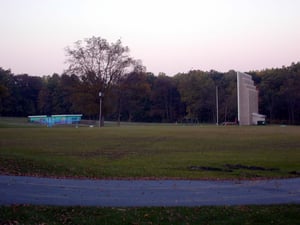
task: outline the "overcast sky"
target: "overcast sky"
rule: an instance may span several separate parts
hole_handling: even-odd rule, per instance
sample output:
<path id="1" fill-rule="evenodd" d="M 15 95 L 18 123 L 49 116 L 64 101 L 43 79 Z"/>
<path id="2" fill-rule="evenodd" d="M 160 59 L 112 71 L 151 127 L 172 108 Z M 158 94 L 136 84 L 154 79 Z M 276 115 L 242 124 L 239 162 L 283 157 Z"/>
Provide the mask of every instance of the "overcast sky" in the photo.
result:
<path id="1" fill-rule="evenodd" d="M 99 36 L 113 42 L 121 38 L 123 45 L 128 46 L 132 57 L 141 60 L 148 71 L 157 74 L 162 71 L 171 76 L 180 72 L 187 72 L 192 69 L 209 70 L 213 69 L 222 72 L 232 69 L 241 71 L 258 70 L 266 68 L 287 66 L 294 62 L 300 61 L 300 0 L 0 0 L 0 66 L 4 69 L 11 69 L 14 74 L 26 73 L 33 75 L 51 75 L 55 72 L 61 74 L 67 66 L 64 48 L 72 45 L 75 41 L 94 36 Z"/>

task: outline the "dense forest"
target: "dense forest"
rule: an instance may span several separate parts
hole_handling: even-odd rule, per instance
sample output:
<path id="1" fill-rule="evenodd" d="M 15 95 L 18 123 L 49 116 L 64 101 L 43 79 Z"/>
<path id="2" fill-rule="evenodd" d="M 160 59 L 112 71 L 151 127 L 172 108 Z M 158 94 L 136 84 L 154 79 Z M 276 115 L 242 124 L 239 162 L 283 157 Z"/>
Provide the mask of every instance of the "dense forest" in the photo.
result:
<path id="1" fill-rule="evenodd" d="M 186 73 L 181 73 L 174 76 L 168 76 L 162 73 L 157 75 L 141 70 L 138 70 L 125 74 L 106 91 L 103 100 L 103 112 L 106 120 L 120 121 L 153 122 L 216 123 L 216 88 L 218 88 L 219 100 L 219 122 L 228 121 L 235 121 L 237 116 L 236 71 L 222 73 L 212 70 L 207 72 L 198 70 L 193 70 Z M 42 115 L 59 114 L 82 113 L 86 119 L 97 119 L 99 115 L 99 90 L 96 84 L 75 74 L 55 74 L 42 77 L 32 76 L 25 74 L 15 75 L 11 71 L 0 68 L 0 116 L 7 116 L 22 117 L 30 115 Z M 300 124 L 300 61 L 287 67 L 267 69 L 260 71 L 253 71 L 247 72 L 252 75 L 259 92 L 259 113 L 267 115 L 268 123 Z"/>

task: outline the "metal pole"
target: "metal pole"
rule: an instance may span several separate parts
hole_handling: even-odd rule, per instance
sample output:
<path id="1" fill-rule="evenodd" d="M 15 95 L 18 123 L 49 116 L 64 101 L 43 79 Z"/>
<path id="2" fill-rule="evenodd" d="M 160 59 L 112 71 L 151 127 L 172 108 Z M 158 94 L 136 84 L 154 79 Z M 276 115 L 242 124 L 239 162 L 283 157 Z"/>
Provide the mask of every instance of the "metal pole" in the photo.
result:
<path id="1" fill-rule="evenodd" d="M 218 119 L 219 115 L 219 111 L 218 96 L 218 86 L 216 86 L 216 124 L 219 125 L 219 117 Z"/>
<path id="2" fill-rule="evenodd" d="M 102 127 L 102 96 L 100 99 L 100 127 Z"/>
<path id="3" fill-rule="evenodd" d="M 102 94 L 103 93 L 99 92 L 99 97 L 100 99 L 99 106 L 100 104 L 99 109 L 99 127 L 101 127 L 102 113 Z"/>

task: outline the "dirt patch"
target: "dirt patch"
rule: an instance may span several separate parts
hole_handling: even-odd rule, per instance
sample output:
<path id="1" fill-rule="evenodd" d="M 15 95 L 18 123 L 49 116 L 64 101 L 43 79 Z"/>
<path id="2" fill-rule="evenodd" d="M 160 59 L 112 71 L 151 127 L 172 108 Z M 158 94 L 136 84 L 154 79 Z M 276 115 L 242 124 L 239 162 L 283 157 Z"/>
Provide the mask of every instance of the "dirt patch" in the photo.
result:
<path id="1" fill-rule="evenodd" d="M 200 166 L 189 166 L 189 168 L 188 166 L 189 170 L 204 171 L 213 171 L 228 172 L 232 172 L 232 170 L 228 169 L 214 167 Z"/>
<path id="2" fill-rule="evenodd" d="M 289 174 L 294 175 L 300 176 L 300 171 L 293 171 L 289 172 Z"/>
<path id="3" fill-rule="evenodd" d="M 97 157 L 102 155 L 102 153 L 100 152 L 96 152 L 96 151 L 94 152 L 80 152 L 75 154 L 73 153 L 74 156 L 77 156 L 85 158 L 92 158 Z"/>
<path id="4" fill-rule="evenodd" d="M 277 168 L 268 168 L 257 166 L 250 166 L 238 164 L 225 164 L 224 167 L 229 169 L 232 170 L 242 169 L 246 170 L 250 170 L 267 171 L 279 171 L 279 169 Z"/>
<path id="5" fill-rule="evenodd" d="M 126 157 L 129 155 L 133 155 L 133 153 L 132 152 L 124 151 L 114 151 L 98 150 L 100 151 L 96 151 L 80 152 L 75 154 L 73 153 L 74 157 L 75 156 L 86 158 L 93 158 L 97 157 L 104 158 L 111 160 L 118 160 Z"/>
<path id="6" fill-rule="evenodd" d="M 221 168 L 217 167 L 201 166 L 189 166 L 188 168 L 189 170 L 198 171 L 204 171 L 229 172 L 234 172 L 232 171 L 237 170 L 241 169 L 243 170 L 260 171 L 279 171 L 279 169 L 277 168 L 268 168 L 257 166 L 250 166 L 238 164 L 226 164 Z M 294 173 L 293 173 L 294 175 L 296 174 Z"/>

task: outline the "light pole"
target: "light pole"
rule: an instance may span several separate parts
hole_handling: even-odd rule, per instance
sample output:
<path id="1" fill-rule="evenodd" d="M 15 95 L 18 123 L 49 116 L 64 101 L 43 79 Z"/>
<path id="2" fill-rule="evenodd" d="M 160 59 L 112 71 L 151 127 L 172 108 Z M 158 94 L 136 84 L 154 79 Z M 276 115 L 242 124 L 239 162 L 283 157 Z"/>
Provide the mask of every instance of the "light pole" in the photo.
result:
<path id="1" fill-rule="evenodd" d="M 99 106 L 100 104 L 99 108 L 100 106 L 99 111 L 99 127 L 100 127 L 103 125 L 101 124 L 102 120 L 102 98 L 104 95 L 100 90 L 99 95 L 100 101 Z"/>
<path id="2" fill-rule="evenodd" d="M 218 86 L 216 86 L 216 124 L 218 127 L 219 123 L 219 103 L 218 96 L 219 98 L 218 93 Z"/>

